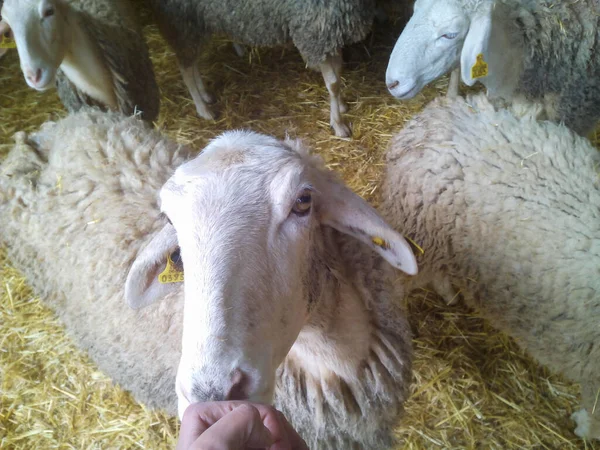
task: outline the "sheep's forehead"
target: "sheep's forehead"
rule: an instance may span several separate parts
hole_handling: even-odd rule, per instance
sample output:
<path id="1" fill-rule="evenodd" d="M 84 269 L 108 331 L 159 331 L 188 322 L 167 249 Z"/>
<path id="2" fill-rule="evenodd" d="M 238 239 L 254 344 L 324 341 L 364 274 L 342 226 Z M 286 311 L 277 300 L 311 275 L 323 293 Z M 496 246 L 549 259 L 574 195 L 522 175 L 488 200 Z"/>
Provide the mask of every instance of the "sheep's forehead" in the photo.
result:
<path id="1" fill-rule="evenodd" d="M 307 165 L 302 156 L 282 142 L 268 137 L 250 135 L 243 139 L 218 139 L 212 142 L 199 156 L 178 168 L 161 192 L 162 201 L 177 201 L 176 198 L 186 197 L 185 202 L 207 202 L 216 203 L 220 202 L 231 205 L 249 198 L 257 207 L 261 202 L 265 208 L 269 204 L 276 209 L 283 208 L 290 199 L 301 188 L 312 185 L 312 171 L 307 170 Z"/>
<path id="2" fill-rule="evenodd" d="M 477 11 L 484 4 L 492 0 L 424 0 L 415 4 L 415 15 L 429 18 L 437 22 L 445 22 L 459 17 L 468 16 Z"/>
<path id="3" fill-rule="evenodd" d="M 38 7 L 42 0 L 5 0 L 1 9 L 3 16 L 13 14 L 17 11 L 22 14 L 37 11 Z"/>

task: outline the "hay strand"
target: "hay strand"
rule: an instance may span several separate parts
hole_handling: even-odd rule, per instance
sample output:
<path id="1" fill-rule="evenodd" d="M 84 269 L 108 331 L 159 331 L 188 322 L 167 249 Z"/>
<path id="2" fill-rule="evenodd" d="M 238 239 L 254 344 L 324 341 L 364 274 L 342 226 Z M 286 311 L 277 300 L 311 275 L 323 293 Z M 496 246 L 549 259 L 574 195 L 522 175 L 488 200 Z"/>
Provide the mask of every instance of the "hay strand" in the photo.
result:
<path id="1" fill-rule="evenodd" d="M 237 57 L 230 40 L 217 37 L 207 47 L 201 65 L 208 87 L 217 97 L 216 110 L 220 115 L 214 123 L 196 117 L 195 108 L 183 84 L 173 53 L 167 48 L 152 23 L 145 28 L 162 93 L 161 114 L 156 124 L 174 139 L 200 149 L 211 138 L 223 130 L 244 127 L 279 136 L 301 137 L 323 156 L 328 166 L 338 171 L 353 190 L 377 205 L 379 183 L 384 165 L 383 156 L 390 137 L 429 101 L 447 90 L 447 77 L 435 82 L 410 102 L 398 102 L 388 94 L 383 81 L 389 55 L 403 20 L 378 26 L 369 41 L 346 49 L 343 86 L 353 130 L 353 140 L 335 138 L 330 131 L 327 93 L 320 74 L 307 70 L 295 49 L 250 49 L 244 57 Z M 499 333 L 463 306 L 447 306 L 432 293 L 423 289 L 405 301 L 415 337 L 415 365 L 413 393 L 397 432 L 405 449 L 441 448 L 548 449 L 600 449 L 600 445 L 582 442 L 573 433 L 574 424 L 568 417 L 577 407 L 578 389 L 567 381 L 546 371 L 520 350 L 512 340 Z M 178 429 L 177 420 L 144 408 L 97 370 L 84 353 L 78 350 L 49 310 L 42 304 L 0 249 L 0 447 L 17 449 L 46 448 L 76 448 L 163 449 L 174 448 Z M 0 159 L 9 151 L 15 131 L 33 130 L 42 123 L 66 115 L 54 91 L 38 93 L 25 86 L 14 50 L 0 61 Z"/>

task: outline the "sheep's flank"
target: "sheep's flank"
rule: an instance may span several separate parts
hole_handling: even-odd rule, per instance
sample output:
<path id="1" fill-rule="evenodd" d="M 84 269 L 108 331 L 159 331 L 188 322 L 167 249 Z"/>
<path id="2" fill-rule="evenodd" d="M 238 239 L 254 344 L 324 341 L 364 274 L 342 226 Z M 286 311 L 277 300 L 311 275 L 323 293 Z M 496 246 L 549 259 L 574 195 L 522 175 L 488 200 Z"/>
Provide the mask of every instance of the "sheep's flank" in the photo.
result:
<path id="1" fill-rule="evenodd" d="M 393 11 L 390 23 L 375 26 L 376 32 L 364 42 L 345 49 L 344 96 L 350 105 L 348 116 L 353 128 L 353 141 L 333 137 L 329 129 L 329 98 L 320 74 L 305 70 L 295 49 L 251 50 L 244 59 L 237 56 L 229 40 L 213 38 L 205 51 L 203 73 L 208 86 L 218 99 L 215 109 L 221 117 L 214 123 L 199 119 L 180 75 L 175 58 L 151 23 L 145 29 L 163 98 L 158 125 L 171 137 L 199 148 L 220 132 L 244 126 L 280 137 L 300 137 L 323 156 L 330 167 L 340 172 L 352 189 L 377 205 L 379 198 L 379 184 L 389 139 L 404 123 L 434 97 L 445 94 L 448 78 L 442 78 L 409 102 L 399 102 L 388 94 L 384 82 L 388 57 L 405 20 Z M 421 291 L 405 300 L 415 337 L 415 382 L 404 418 L 396 430 L 405 448 L 600 449 L 598 442 L 585 444 L 574 435 L 570 414 L 578 407 L 578 388 L 540 367 L 511 341 L 462 305 L 449 307 L 431 292 Z M 144 408 L 97 370 L 73 344 L 50 311 L 45 308 L 0 249 L 0 447 L 17 449 L 46 448 L 120 448 L 173 449 L 178 431 L 177 420 Z M 0 160 L 6 156 L 16 130 L 32 131 L 46 120 L 66 115 L 55 91 L 39 93 L 27 87 L 19 69 L 16 51 L 10 51 L 0 62 Z"/>

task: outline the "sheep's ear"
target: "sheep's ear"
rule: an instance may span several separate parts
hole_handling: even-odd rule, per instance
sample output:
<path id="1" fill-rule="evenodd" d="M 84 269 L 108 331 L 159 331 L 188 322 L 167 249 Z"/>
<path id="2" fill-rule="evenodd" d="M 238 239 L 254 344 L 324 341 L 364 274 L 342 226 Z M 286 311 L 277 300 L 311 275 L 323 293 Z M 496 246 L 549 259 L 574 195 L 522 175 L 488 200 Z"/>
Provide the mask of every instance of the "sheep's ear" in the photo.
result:
<path id="1" fill-rule="evenodd" d="M 322 195 L 318 203 L 317 209 L 321 222 L 334 228 L 339 231 L 352 236 L 361 241 L 377 252 L 393 266 L 410 275 L 415 275 L 418 271 L 416 259 L 411 247 L 403 237 L 389 226 L 377 212 L 362 198 L 343 185 L 332 180 L 328 180 L 322 191 Z"/>
<path id="2" fill-rule="evenodd" d="M 474 85 L 477 80 L 488 75 L 489 69 L 487 60 L 488 54 L 488 47 L 492 29 L 492 16 L 493 6 L 489 5 L 479 12 L 472 18 L 468 32 L 464 42 L 461 57 L 461 74 L 463 82 L 470 86 Z"/>
<path id="3" fill-rule="evenodd" d="M 156 235 L 138 255 L 130 269 L 125 285 L 125 295 L 128 305 L 134 309 L 139 309 L 149 305 L 158 300 L 164 298 L 167 294 L 176 289 L 183 281 L 183 268 L 180 261 L 173 261 L 174 257 L 171 255 L 177 254 L 179 249 L 175 229 L 171 224 L 166 224 L 162 230 Z"/>

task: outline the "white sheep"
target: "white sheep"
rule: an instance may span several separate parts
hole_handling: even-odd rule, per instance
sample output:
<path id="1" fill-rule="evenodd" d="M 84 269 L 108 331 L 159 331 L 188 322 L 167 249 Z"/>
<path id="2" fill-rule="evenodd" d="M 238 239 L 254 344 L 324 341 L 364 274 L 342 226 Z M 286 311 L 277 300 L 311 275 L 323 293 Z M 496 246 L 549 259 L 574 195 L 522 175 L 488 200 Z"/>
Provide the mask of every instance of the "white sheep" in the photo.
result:
<path id="1" fill-rule="evenodd" d="M 10 259 L 56 311 L 69 332 L 105 372 L 145 404 L 181 414 L 191 401 L 246 398 L 267 403 L 275 401 L 313 449 L 388 448 L 411 381 L 411 336 L 409 326 L 391 291 L 396 266 L 409 273 L 416 273 L 416 261 L 408 244 L 363 200 L 334 178 L 295 141 L 284 141 L 251 132 L 229 132 L 211 142 L 198 157 L 182 165 L 192 152 L 162 137 L 133 117 L 82 111 L 29 135 L 17 134 L 17 143 L 0 168 L 0 240 L 7 246 Z"/>
<path id="2" fill-rule="evenodd" d="M 459 68 L 463 82 L 470 86 L 479 80 L 486 87 L 490 98 L 499 98 L 511 102 L 517 96 L 544 103 L 546 117 L 552 121 L 563 122 L 582 136 L 593 130 L 600 115 L 600 53 L 595 50 L 600 44 L 600 8 L 596 0 L 559 1 L 545 0 L 416 0 L 414 13 L 398 40 L 391 55 L 386 74 L 386 83 L 391 94 L 400 99 L 410 99 L 427 84 L 453 69 Z M 458 89 L 458 77 L 455 71 L 455 94 Z"/>
<path id="3" fill-rule="evenodd" d="M 19 55 L 22 72 L 28 85 L 39 91 L 46 90 L 57 84 L 59 97 L 68 111 L 75 111 L 85 105 L 92 105 L 130 115 L 139 112 L 145 120 L 152 121 L 157 118 L 159 111 L 159 93 L 147 47 L 134 12 L 130 10 L 128 3 L 122 0 L 4 0 L 2 19 L 12 30 Z"/>
<path id="4" fill-rule="evenodd" d="M 391 223 L 422 247 L 419 276 L 405 281 L 406 292 L 429 283 L 451 304 L 460 292 L 468 304 L 477 309 L 496 326 L 511 335 L 540 362 L 580 383 L 582 388 L 582 410 L 572 416 L 578 422 L 577 435 L 589 438 L 600 438 L 600 408 L 597 404 L 600 391 L 600 179 L 599 174 L 600 154 L 588 141 L 561 125 L 535 121 L 541 107 L 523 109 L 519 114 L 506 110 L 496 110 L 483 93 L 467 99 L 437 99 L 410 122 L 393 140 L 387 155 L 388 164 L 381 209 Z"/>
<path id="5" fill-rule="evenodd" d="M 293 42 L 310 68 L 320 69 L 330 96 L 330 123 L 337 136 L 348 137 L 352 132 L 341 116 L 348 108 L 341 98 L 342 47 L 363 40 L 369 32 L 375 15 L 375 0 L 339 0 L 299 2 L 295 0 L 265 0 L 258 2 L 235 0 L 152 0 L 148 3 L 152 6 L 161 32 L 177 56 L 184 81 L 194 101 L 198 115 L 212 120 L 214 116 L 208 105 L 214 98 L 207 92 L 201 78 L 198 63 L 202 43 L 211 33 L 225 33 L 237 42 L 255 46 L 274 46 Z"/>

